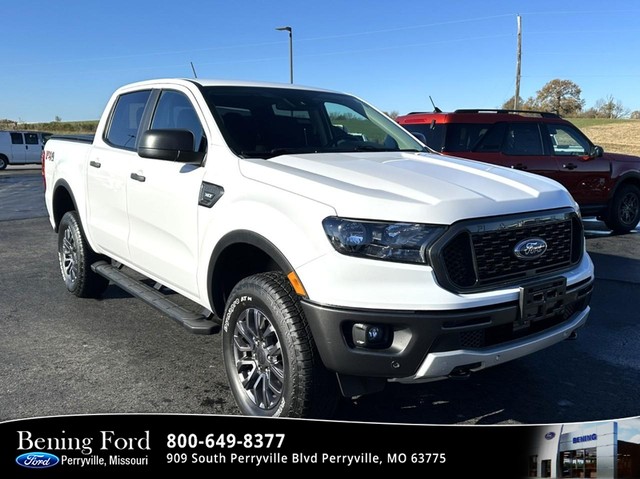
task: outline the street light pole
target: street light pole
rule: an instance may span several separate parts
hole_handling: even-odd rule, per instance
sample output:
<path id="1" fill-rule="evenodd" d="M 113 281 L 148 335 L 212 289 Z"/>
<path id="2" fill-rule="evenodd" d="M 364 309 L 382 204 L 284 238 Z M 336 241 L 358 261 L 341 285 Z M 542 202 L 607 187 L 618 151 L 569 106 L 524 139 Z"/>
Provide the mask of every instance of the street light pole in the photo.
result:
<path id="1" fill-rule="evenodd" d="M 288 26 L 284 26 L 286 27 L 277 27 L 276 30 L 281 31 L 287 31 L 289 34 L 289 53 L 290 73 L 290 83 L 293 84 L 293 50 L 292 31 L 292 27 Z"/>

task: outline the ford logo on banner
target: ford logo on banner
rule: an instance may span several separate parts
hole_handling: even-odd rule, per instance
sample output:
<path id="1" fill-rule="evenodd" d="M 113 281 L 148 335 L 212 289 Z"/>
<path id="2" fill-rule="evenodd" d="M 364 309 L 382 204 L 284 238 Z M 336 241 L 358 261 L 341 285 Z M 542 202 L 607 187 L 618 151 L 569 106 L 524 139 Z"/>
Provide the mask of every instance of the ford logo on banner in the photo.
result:
<path id="1" fill-rule="evenodd" d="M 44 452 L 31 452 L 22 454 L 16 458 L 16 463 L 23 467 L 35 469 L 39 469 L 48 468 L 57 465 L 59 462 L 59 458 L 55 455 Z"/>
<path id="2" fill-rule="evenodd" d="M 541 238 L 529 238 L 517 243 L 513 250 L 516 257 L 523 260 L 533 260 L 542 256 L 547 251 L 547 243 Z"/>

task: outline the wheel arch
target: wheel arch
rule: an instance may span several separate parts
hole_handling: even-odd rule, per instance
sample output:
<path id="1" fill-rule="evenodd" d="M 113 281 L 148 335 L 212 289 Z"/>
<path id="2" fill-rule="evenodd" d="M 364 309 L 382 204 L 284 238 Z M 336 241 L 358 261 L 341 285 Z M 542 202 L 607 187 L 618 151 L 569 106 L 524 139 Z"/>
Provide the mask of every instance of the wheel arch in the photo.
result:
<path id="1" fill-rule="evenodd" d="M 270 241 L 257 233 L 247 230 L 238 230 L 226 234 L 216 245 L 210 259 L 207 275 L 208 298 L 216 316 L 221 318 L 224 312 L 226 300 L 234 286 L 242 279 L 254 274 L 277 270 L 287 274 L 293 270 L 293 268 L 282 252 Z"/>
<path id="2" fill-rule="evenodd" d="M 628 184 L 632 184 L 638 188 L 640 188 L 640 172 L 629 172 L 622 175 L 617 179 L 616 183 L 612 189 L 610 195 L 610 200 L 613 199 L 620 188 Z"/>
<path id="3" fill-rule="evenodd" d="M 60 222 L 65 213 L 73 210 L 77 211 L 77 204 L 71 189 L 69 185 L 66 181 L 61 179 L 56 182 L 52 198 L 53 217 L 55 225 L 55 230 L 57 233 Z"/>

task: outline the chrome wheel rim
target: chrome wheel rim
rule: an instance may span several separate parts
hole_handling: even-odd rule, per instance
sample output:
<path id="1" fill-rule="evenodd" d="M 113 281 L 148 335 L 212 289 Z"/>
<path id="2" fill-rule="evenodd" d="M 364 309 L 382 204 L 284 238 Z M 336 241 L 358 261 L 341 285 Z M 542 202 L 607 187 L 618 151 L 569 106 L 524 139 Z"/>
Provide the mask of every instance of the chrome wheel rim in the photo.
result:
<path id="1" fill-rule="evenodd" d="M 623 223 L 630 225 L 634 221 L 638 214 L 639 207 L 640 207 L 638 198 L 636 195 L 629 193 L 622 200 L 620 208 L 620 218 Z"/>
<path id="2" fill-rule="evenodd" d="M 234 328 L 233 341 L 234 357 L 237 376 L 246 394 L 257 407 L 267 410 L 271 409 L 279 403 L 283 394 L 285 374 L 283 356 L 279 337 L 268 317 L 261 310 L 254 308 L 248 308 L 241 313 Z"/>
<path id="3" fill-rule="evenodd" d="M 78 275 L 78 268 L 77 249 L 75 239 L 70 228 L 66 228 L 64 232 L 62 242 L 61 263 L 62 273 L 67 284 L 72 285 L 75 283 Z"/>

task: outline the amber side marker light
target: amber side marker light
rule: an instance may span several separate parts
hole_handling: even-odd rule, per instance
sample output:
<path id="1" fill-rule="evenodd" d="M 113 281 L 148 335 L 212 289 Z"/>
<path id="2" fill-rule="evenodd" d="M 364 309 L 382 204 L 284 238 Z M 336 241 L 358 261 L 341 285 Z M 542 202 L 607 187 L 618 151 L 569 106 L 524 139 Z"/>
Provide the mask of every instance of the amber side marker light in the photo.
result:
<path id="1" fill-rule="evenodd" d="M 287 277 L 295 291 L 298 295 L 306 297 L 307 295 L 306 291 L 303 286 L 302 283 L 295 272 L 296 271 L 291 271 L 287 276 Z"/>

